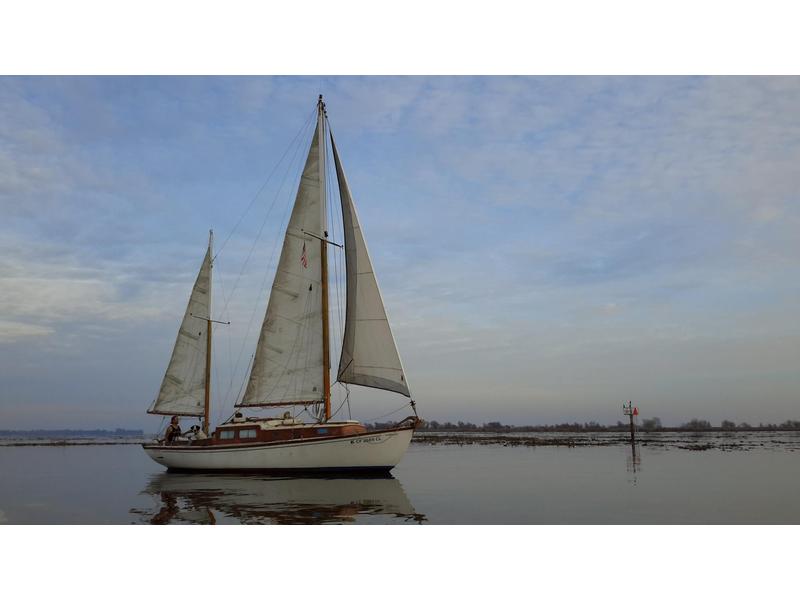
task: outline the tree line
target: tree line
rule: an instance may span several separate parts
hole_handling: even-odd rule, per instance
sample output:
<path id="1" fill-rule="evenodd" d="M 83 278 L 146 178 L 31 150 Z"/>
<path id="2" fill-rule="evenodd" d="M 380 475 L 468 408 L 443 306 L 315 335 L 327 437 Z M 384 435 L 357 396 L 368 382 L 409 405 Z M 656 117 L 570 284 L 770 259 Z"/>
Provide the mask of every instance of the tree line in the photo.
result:
<path id="1" fill-rule="evenodd" d="M 514 432 L 600 432 L 629 431 L 630 424 L 619 420 L 614 425 L 603 425 L 593 421 L 582 423 L 575 422 L 550 425 L 531 425 L 519 426 L 505 425 L 496 421 L 480 424 L 460 421 L 456 422 L 422 421 L 418 429 L 422 431 L 507 433 Z M 693 419 L 677 427 L 664 427 L 659 416 L 642 420 L 637 426 L 639 430 L 648 431 L 773 431 L 800 430 L 800 420 L 787 420 L 780 424 L 762 423 L 754 426 L 744 421 L 738 424 L 729 420 L 722 420 L 719 426 L 714 426 L 710 421 L 703 419 Z M 368 429 L 381 429 L 396 426 L 395 422 L 365 424 Z"/>
<path id="2" fill-rule="evenodd" d="M 54 438 L 107 437 L 140 437 L 144 435 L 143 430 L 139 429 L 134 430 L 118 428 L 114 430 L 98 429 L 89 430 L 55 429 L 47 430 L 43 429 L 31 430 L 0 430 L 0 437 L 22 437 L 27 438 L 31 437 Z"/>

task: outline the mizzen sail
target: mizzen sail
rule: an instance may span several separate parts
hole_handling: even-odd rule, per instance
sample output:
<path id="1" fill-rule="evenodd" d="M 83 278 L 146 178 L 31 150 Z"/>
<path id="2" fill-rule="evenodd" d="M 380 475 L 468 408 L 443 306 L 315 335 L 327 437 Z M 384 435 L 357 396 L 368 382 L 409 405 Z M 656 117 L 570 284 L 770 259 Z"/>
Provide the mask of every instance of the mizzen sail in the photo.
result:
<path id="1" fill-rule="evenodd" d="M 148 412 L 157 414 L 174 415 L 203 415 L 206 384 L 207 327 L 206 319 L 210 318 L 211 302 L 211 274 L 212 262 L 210 244 L 191 292 L 191 293 L 166 372 L 157 398 Z"/>
<path id="2" fill-rule="evenodd" d="M 288 225 L 265 317 L 260 334 L 246 391 L 238 406 L 267 406 L 317 403 L 324 401 L 324 391 L 322 327 L 321 250 L 319 239 L 324 232 L 324 156 L 322 144 L 323 121 L 320 116 L 301 178 L 293 210 Z"/>
<path id="3" fill-rule="evenodd" d="M 352 198 L 335 144 L 331 135 L 332 147 L 339 187 L 342 209 L 345 246 L 347 303 L 346 308 L 346 321 L 337 380 L 341 382 L 383 389 L 411 396 L 380 292 Z"/>

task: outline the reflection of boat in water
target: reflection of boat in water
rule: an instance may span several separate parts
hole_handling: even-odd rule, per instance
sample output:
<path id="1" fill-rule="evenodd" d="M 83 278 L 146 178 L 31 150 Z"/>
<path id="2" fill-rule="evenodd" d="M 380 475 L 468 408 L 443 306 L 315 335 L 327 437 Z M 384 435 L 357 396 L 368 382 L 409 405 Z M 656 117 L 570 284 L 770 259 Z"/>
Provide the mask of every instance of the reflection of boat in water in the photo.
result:
<path id="1" fill-rule="evenodd" d="M 334 478 L 328 477 L 285 478 L 254 475 L 170 473 L 166 472 L 153 477 L 143 492 L 157 500 L 156 506 L 150 509 L 132 509 L 132 513 L 139 514 L 144 522 L 155 524 L 181 523 L 212 524 L 223 522 L 251 524 L 311 524 L 355 522 L 359 515 L 386 516 L 406 522 L 421 522 L 425 520 L 424 515 L 416 513 L 398 480 L 390 476 Z"/>

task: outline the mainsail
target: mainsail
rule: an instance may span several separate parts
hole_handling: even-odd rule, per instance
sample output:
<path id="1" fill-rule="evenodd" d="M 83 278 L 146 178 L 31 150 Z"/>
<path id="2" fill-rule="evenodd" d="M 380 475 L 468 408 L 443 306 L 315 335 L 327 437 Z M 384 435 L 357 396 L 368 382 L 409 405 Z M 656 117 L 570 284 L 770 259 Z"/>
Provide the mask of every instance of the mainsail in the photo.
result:
<path id="1" fill-rule="evenodd" d="M 345 248 L 347 297 L 346 312 L 346 322 L 337 381 L 388 390 L 411 397 L 402 365 L 388 321 L 383 302 L 349 188 L 334 141 L 331 134 L 332 147 L 342 207 Z"/>
<path id="2" fill-rule="evenodd" d="M 287 229 L 263 324 L 260 333 L 246 391 L 237 406 L 246 407 L 326 403 L 326 369 L 323 314 L 324 306 L 323 280 L 325 273 L 323 249 L 325 243 L 325 123 L 324 106 L 321 102 L 318 120 Z M 337 381 L 392 391 L 411 397 L 350 192 L 332 135 L 332 145 L 342 206 L 347 278 L 346 322 Z"/>
<path id="3" fill-rule="evenodd" d="M 246 391 L 238 406 L 266 406 L 319 403 L 324 400 L 321 245 L 319 239 L 324 233 L 324 148 L 323 141 L 324 121 L 320 114 L 286 233 L 265 317 L 260 334 Z"/>
<path id="4" fill-rule="evenodd" d="M 172 354 L 157 398 L 148 412 L 157 414 L 174 415 L 203 415 L 206 386 L 206 361 L 207 347 L 206 338 L 207 330 L 206 319 L 210 318 L 211 302 L 211 271 L 212 265 L 211 246 L 210 243 L 192 290 L 184 316 L 180 326 Z"/>

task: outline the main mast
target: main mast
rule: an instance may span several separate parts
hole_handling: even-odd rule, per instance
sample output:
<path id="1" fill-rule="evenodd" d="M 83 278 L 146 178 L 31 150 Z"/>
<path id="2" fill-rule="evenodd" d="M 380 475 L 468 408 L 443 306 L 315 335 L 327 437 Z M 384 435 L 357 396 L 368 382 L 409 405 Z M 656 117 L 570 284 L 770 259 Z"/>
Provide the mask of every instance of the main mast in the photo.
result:
<path id="1" fill-rule="evenodd" d="M 326 224 L 326 187 L 325 166 L 326 152 L 325 139 L 325 106 L 321 93 L 318 100 L 318 139 L 320 187 L 323 233 L 324 238 L 320 238 L 321 250 L 321 296 L 323 363 L 323 384 L 325 421 L 331 420 L 331 412 L 330 355 L 328 290 L 327 239 L 328 235 Z"/>
<path id="2" fill-rule="evenodd" d="M 206 322 L 207 326 L 206 349 L 205 393 L 204 404 L 203 431 L 206 436 L 209 432 L 210 398 L 211 388 L 211 365 L 212 343 L 211 297 L 209 296 L 209 313 Z M 209 265 L 209 294 L 211 285 L 213 269 L 213 252 L 212 248 L 213 242 L 213 231 L 209 230 L 209 254 L 212 258 Z"/>

